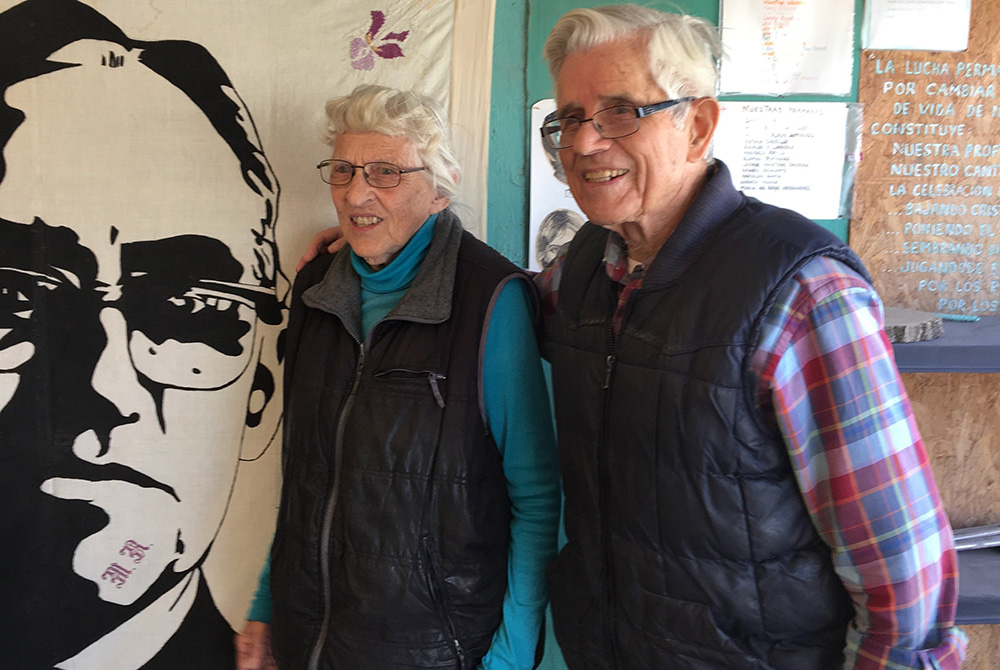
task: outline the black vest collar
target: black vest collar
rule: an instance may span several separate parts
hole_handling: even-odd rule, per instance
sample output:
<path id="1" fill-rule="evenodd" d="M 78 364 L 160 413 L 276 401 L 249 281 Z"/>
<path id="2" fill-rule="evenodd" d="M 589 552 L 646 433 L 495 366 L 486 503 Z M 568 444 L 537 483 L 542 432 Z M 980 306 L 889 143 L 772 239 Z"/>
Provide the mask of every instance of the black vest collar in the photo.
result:
<path id="1" fill-rule="evenodd" d="M 707 180 L 674 231 L 660 249 L 647 270 L 643 284 L 644 289 L 669 285 L 675 282 L 699 256 L 717 228 L 729 220 L 732 215 L 745 201 L 745 197 L 734 188 L 728 167 L 717 159 L 709 171 Z"/>
<path id="2" fill-rule="evenodd" d="M 439 214 L 427 254 L 410 288 L 390 314 L 389 318 L 426 323 L 441 323 L 448 319 L 451 312 L 457 259 L 463 231 L 460 220 L 447 208 Z M 351 265 L 349 254 L 345 250 L 337 254 L 321 281 L 303 293 L 302 300 L 308 306 L 337 316 L 355 339 L 361 342 L 360 279 Z"/>

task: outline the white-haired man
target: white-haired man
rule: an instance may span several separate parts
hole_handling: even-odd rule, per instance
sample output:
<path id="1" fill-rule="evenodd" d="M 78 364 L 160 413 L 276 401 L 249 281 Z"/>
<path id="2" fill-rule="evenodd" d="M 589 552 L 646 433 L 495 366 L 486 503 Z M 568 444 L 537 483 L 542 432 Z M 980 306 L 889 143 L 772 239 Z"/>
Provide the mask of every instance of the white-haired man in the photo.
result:
<path id="1" fill-rule="evenodd" d="M 552 366 L 568 542 L 549 572 L 556 635 L 572 670 L 618 668 L 808 670 L 958 667 L 964 654 L 965 636 L 953 625 L 958 586 L 952 536 L 910 407 L 882 328 L 882 306 L 856 256 L 835 237 L 793 212 L 765 205 L 734 190 L 726 165 L 709 158 L 720 109 L 714 96 L 718 43 L 715 29 L 702 20 L 629 5 L 570 11 L 557 22 L 544 48 L 554 83 L 558 116 L 541 129 L 546 143 L 559 149 L 573 195 L 589 219 L 555 267 L 539 277 L 548 308 L 546 343 Z"/>

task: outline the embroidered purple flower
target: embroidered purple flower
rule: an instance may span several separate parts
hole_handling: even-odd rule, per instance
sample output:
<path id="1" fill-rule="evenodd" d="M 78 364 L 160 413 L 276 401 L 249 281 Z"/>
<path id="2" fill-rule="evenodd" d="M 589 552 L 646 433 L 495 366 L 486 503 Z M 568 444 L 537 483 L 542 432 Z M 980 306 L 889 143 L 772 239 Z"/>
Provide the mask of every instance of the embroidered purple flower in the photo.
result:
<path id="1" fill-rule="evenodd" d="M 350 57 L 352 61 L 352 67 L 357 70 L 373 70 L 376 55 L 382 58 L 389 59 L 403 57 L 403 52 L 399 43 L 404 42 L 410 31 L 394 32 L 389 32 L 376 44 L 376 36 L 385 23 L 385 15 L 382 11 L 371 10 L 372 23 L 364 38 L 355 38 L 350 45 Z"/>

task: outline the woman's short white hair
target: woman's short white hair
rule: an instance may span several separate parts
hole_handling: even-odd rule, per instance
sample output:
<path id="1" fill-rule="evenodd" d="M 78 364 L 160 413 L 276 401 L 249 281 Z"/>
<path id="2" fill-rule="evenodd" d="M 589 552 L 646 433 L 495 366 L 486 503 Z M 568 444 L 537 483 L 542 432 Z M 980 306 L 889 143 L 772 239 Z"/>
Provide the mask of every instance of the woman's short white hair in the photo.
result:
<path id="1" fill-rule="evenodd" d="M 617 39 L 636 36 L 646 40 L 649 69 L 655 81 L 669 98 L 694 97 L 713 97 L 717 94 L 718 66 L 720 43 L 716 28 L 706 20 L 693 16 L 674 14 L 632 4 L 624 4 L 571 10 L 561 17 L 548 36 L 543 51 L 553 82 L 557 81 L 558 74 L 567 55 Z"/>
<path id="2" fill-rule="evenodd" d="M 321 140 L 335 148 L 338 135 L 346 133 L 376 132 L 383 135 L 404 137 L 416 148 L 421 159 L 427 168 L 425 172 L 440 196 L 450 198 L 455 194 L 461 171 L 451 141 L 450 129 L 446 116 L 437 103 L 429 97 L 410 91 L 404 91 L 383 86 L 367 84 L 356 87 L 350 94 L 329 100 L 325 106 L 326 118 L 321 131 Z"/>

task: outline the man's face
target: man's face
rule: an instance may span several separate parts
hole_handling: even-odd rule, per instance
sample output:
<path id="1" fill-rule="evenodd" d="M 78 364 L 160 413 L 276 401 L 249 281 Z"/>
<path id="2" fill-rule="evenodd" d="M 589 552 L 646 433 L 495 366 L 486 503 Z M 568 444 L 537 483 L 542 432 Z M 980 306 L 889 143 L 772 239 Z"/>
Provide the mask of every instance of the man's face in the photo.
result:
<path id="1" fill-rule="evenodd" d="M 258 354 L 255 297 L 261 293 L 252 234 L 266 214 L 264 202 L 244 184 L 237 159 L 200 110 L 180 92 L 126 53 L 124 64 L 113 70 L 91 64 L 52 73 L 8 89 L 6 101 L 26 115 L 2 152 L 8 169 L 0 185 L 0 391 L 0 460 L 4 461 L 2 507 L 12 536 L 0 540 L 38 553 L 14 568 L 36 580 L 42 594 L 71 568 L 65 598 L 87 593 L 121 606 L 138 602 L 158 579 L 164 589 L 201 561 L 223 518 L 236 469 Z M 49 518 L 74 519 L 53 531 Z M 41 517 L 47 529 L 31 528 Z"/>
<path id="2" fill-rule="evenodd" d="M 583 124 L 572 147 L 559 151 L 572 194 L 580 207 L 592 222 L 620 231 L 621 224 L 628 222 L 646 223 L 669 219 L 680 205 L 680 197 L 701 174 L 703 166 L 692 165 L 687 159 L 690 144 L 688 124 L 677 129 L 669 113 L 658 113 L 642 119 L 637 133 L 618 139 L 602 139 L 589 121 Z M 625 38 L 599 45 L 588 50 L 570 53 L 565 59 L 556 80 L 557 117 L 589 118 L 602 109 L 624 103 L 640 106 L 664 101 L 667 97 L 649 72 L 645 42 L 636 38 Z"/>

